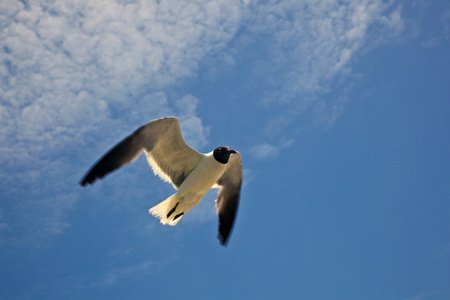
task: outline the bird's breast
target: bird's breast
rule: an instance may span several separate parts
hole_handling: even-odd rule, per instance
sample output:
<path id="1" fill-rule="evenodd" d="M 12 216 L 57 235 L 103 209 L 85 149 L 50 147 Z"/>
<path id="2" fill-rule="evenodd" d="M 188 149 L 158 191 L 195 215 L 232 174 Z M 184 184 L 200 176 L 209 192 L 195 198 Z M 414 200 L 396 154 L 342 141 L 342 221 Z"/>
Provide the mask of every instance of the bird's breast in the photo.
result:
<path id="1" fill-rule="evenodd" d="M 226 166 L 225 164 L 222 164 L 216 161 L 213 156 L 208 153 L 201 159 L 199 163 L 196 167 L 188 176 L 183 182 L 179 188 L 178 193 L 182 195 L 193 194 L 197 194 L 202 196 L 208 192 L 211 188 L 222 175 L 225 170 Z"/>

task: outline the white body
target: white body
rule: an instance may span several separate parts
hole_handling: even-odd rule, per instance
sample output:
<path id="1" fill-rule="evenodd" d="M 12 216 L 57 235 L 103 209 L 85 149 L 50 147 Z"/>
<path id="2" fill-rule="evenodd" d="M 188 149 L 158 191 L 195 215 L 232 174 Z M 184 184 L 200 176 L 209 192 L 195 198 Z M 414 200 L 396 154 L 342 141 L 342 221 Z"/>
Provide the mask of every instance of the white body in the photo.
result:
<path id="1" fill-rule="evenodd" d="M 214 157 L 212 152 L 204 154 L 199 163 L 183 182 L 176 193 L 152 208 L 148 211 L 153 215 L 160 218 L 162 224 L 176 225 L 180 218 L 173 220 L 174 217 L 181 213 L 186 213 L 195 206 L 199 204 L 204 195 L 209 191 L 225 171 L 227 165 L 218 162 Z M 176 205 L 176 209 L 171 214 L 170 220 L 166 217 L 169 213 Z"/>

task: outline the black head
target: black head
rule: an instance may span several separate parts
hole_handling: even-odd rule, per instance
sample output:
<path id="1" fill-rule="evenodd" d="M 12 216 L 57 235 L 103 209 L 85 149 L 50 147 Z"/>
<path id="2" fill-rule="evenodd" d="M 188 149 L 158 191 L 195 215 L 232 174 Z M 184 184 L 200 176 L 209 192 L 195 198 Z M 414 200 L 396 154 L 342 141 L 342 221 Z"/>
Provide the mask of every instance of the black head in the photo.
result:
<path id="1" fill-rule="evenodd" d="M 228 162 L 229 158 L 231 154 L 236 153 L 236 151 L 231 149 L 227 146 L 220 146 L 214 150 L 213 155 L 216 160 L 217 161 L 223 164 L 229 163 Z"/>

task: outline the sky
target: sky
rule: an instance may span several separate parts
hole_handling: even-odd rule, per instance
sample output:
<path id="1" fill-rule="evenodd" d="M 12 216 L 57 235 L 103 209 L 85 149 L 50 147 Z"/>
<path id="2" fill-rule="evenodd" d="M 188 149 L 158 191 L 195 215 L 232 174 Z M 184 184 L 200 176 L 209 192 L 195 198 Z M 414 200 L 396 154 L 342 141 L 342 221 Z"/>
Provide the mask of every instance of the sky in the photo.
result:
<path id="1" fill-rule="evenodd" d="M 255 1 L 251 0 L 171 1 L 6 0 L 0 2 L 0 299 L 170 299 L 335 299 L 450 300 L 450 30 L 450 1 L 346 0 Z M 212 191 L 174 227 L 161 225 L 147 210 L 174 193 L 173 187 L 154 176 L 144 157 L 84 189 L 77 184 L 88 169 L 113 145 L 148 121 L 165 116 L 178 116 L 186 143 L 204 154 L 223 144 L 241 152 L 244 175 L 239 210 L 227 248 L 217 241 L 216 190 Z"/>

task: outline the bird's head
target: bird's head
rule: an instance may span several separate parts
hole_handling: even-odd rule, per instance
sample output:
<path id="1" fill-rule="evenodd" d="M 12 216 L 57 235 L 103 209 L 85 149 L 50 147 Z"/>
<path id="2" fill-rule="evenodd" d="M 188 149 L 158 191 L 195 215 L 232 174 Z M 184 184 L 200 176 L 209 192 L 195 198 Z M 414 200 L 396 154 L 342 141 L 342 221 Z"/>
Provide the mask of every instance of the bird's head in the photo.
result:
<path id="1" fill-rule="evenodd" d="M 213 155 L 216 160 L 217 161 L 223 164 L 229 163 L 228 162 L 230 155 L 236 153 L 236 151 L 231 149 L 227 146 L 219 146 L 221 147 L 217 147 L 213 152 Z"/>

